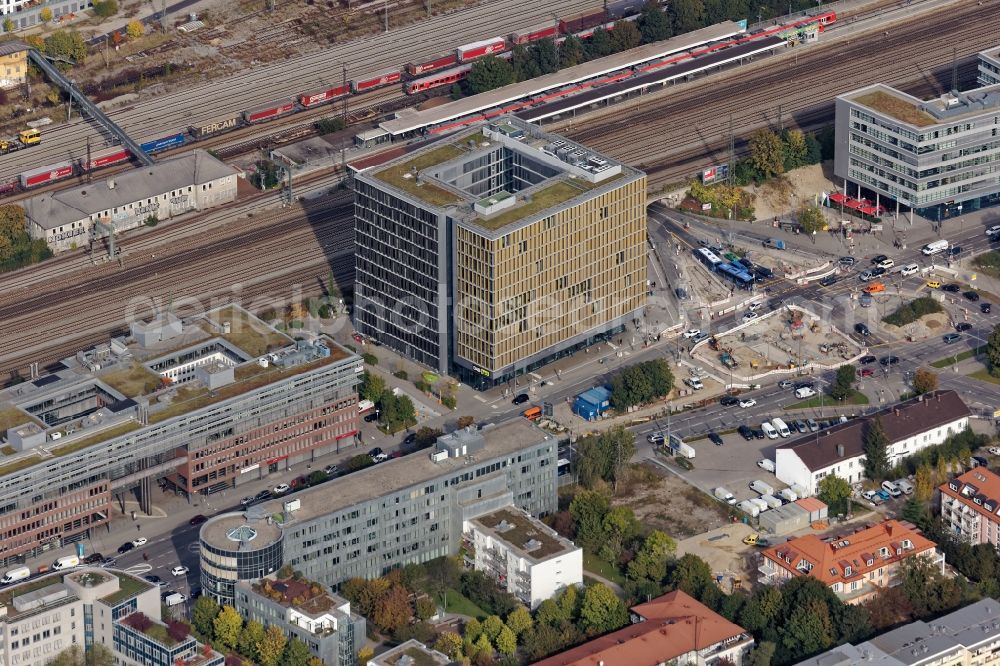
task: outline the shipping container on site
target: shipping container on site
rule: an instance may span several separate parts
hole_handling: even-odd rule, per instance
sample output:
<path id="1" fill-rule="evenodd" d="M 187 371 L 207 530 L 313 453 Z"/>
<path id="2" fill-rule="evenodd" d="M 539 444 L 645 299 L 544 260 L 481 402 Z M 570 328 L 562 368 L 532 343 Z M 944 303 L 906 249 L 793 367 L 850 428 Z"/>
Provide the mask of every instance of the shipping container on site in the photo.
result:
<path id="1" fill-rule="evenodd" d="M 394 70 L 392 71 L 383 73 L 367 79 L 352 81 L 351 84 L 353 93 L 359 93 L 364 92 L 400 82 L 402 77 L 400 71 Z"/>
<path id="2" fill-rule="evenodd" d="M 188 131 L 196 138 L 201 138 L 229 131 L 235 129 L 241 125 L 241 114 L 230 115 L 196 126 L 191 126 Z"/>
<path id="3" fill-rule="evenodd" d="M 496 37 L 491 39 L 474 42 L 460 46 L 456 50 L 456 54 L 460 62 L 467 62 L 493 54 L 498 54 L 506 50 L 507 44 L 506 40 L 501 37 Z"/>
<path id="4" fill-rule="evenodd" d="M 349 83 L 320 92 L 311 94 L 303 94 L 299 96 L 298 101 L 301 106 L 305 108 L 310 108 L 314 106 L 342 98 L 350 94 L 350 84 Z"/>
<path id="5" fill-rule="evenodd" d="M 131 158 L 131 154 L 127 149 L 118 147 L 99 152 L 91 157 L 89 163 L 86 159 L 81 162 L 83 171 L 87 171 L 117 164 L 127 161 Z"/>
<path id="6" fill-rule="evenodd" d="M 544 23 L 511 33 L 510 39 L 513 44 L 526 44 L 543 39 L 556 37 L 559 33 L 559 25 L 555 20 L 551 20 Z"/>
<path id="7" fill-rule="evenodd" d="M 35 187 L 66 178 L 72 175 L 74 171 L 72 163 L 67 162 L 56 164 L 43 167 L 22 173 L 20 177 L 21 186 L 25 188 Z"/>
<path id="8" fill-rule="evenodd" d="M 565 35 L 572 34 L 588 28 L 591 28 L 604 22 L 607 16 L 604 10 L 597 10 L 578 14 L 565 19 L 561 19 L 559 23 L 560 31 Z"/>
<path id="9" fill-rule="evenodd" d="M 148 154 L 160 152 L 165 150 L 183 145 L 186 141 L 186 137 L 184 133 L 179 133 L 173 135 L 148 141 L 140 144 L 140 147 Z"/>
<path id="10" fill-rule="evenodd" d="M 405 66 L 406 71 L 409 76 L 418 76 L 448 67 L 450 67 L 458 63 L 457 53 L 451 53 L 423 63 L 410 63 Z"/>
<path id="11" fill-rule="evenodd" d="M 254 110 L 243 111 L 243 117 L 246 123 L 258 123 L 273 120 L 293 112 L 295 108 L 294 102 L 287 102 L 276 105 L 272 105 Z"/>

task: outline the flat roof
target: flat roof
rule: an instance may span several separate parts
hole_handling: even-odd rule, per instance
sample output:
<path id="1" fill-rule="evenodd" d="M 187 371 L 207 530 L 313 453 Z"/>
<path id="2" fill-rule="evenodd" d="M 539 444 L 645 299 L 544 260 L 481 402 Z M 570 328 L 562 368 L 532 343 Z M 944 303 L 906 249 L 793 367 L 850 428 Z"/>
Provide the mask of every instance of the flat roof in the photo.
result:
<path id="1" fill-rule="evenodd" d="M 981 59 L 990 60 L 996 64 L 1000 65 L 1000 46 L 984 50 L 979 52 L 978 55 Z"/>
<path id="2" fill-rule="evenodd" d="M 509 549 L 523 558 L 538 563 L 577 550 L 577 546 L 567 539 L 560 536 L 544 524 L 522 511 L 510 508 L 505 508 L 480 516 L 470 521 L 476 525 L 479 531 L 507 545 Z"/>
<path id="3" fill-rule="evenodd" d="M 557 72 L 468 97 L 424 111 L 406 110 L 399 112 L 396 119 L 381 123 L 380 127 L 394 135 L 404 134 L 425 127 L 439 124 L 550 90 L 566 86 L 611 72 L 621 70 L 709 42 L 727 38 L 745 32 L 736 22 L 727 21 L 662 41 L 642 46 L 572 67 L 565 68 Z"/>
<path id="4" fill-rule="evenodd" d="M 406 489 L 440 477 L 469 470 L 471 466 L 464 457 L 444 459 L 438 462 L 432 461 L 427 449 L 404 457 L 392 459 L 295 494 L 293 499 L 299 499 L 302 506 L 291 514 L 292 522 L 301 523 Z M 484 437 L 487 446 L 475 455 L 479 462 L 502 457 L 549 440 L 555 445 L 555 439 L 526 419 L 516 418 L 499 424 L 485 427 L 478 432 Z M 284 500 L 278 499 L 261 504 L 267 514 L 282 513 Z"/>
<path id="5" fill-rule="evenodd" d="M 279 523 L 269 519 L 271 513 L 261 509 L 261 505 L 250 506 L 246 511 L 222 514 L 211 518 L 203 524 L 199 532 L 199 539 L 223 550 L 234 552 L 253 551 L 262 549 L 279 541 L 283 535 Z M 283 507 L 279 504 L 275 511 L 280 514 Z"/>
<path id="6" fill-rule="evenodd" d="M 986 114 L 992 114 L 1000 110 L 1000 83 L 963 92 L 950 92 L 928 100 L 923 100 L 883 84 L 874 84 L 841 96 L 846 100 L 918 129 L 939 125 L 944 125 Z"/>

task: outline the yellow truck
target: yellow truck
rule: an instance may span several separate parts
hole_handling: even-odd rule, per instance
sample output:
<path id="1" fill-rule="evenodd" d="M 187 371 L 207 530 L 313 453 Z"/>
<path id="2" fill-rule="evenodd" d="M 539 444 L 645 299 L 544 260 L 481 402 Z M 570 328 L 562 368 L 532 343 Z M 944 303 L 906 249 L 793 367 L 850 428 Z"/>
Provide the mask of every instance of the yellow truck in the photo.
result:
<path id="1" fill-rule="evenodd" d="M 4 154 L 8 153 L 39 144 L 41 141 L 41 135 L 39 130 L 32 128 L 31 129 L 21 130 L 18 135 L 17 139 L 0 139 L 0 154 Z"/>

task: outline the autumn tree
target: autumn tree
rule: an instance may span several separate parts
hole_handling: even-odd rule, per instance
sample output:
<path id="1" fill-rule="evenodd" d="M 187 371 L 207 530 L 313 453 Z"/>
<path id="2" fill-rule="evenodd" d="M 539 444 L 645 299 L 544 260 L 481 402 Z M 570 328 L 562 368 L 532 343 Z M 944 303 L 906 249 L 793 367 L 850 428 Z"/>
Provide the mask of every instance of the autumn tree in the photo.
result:
<path id="1" fill-rule="evenodd" d="M 257 650 L 258 660 L 261 666 L 277 666 L 285 649 L 287 638 L 283 631 L 275 625 L 269 625 L 266 629 L 262 640 L 258 645 Z"/>
<path id="2" fill-rule="evenodd" d="M 8 17 L 3 20 L 3 29 L 5 33 L 9 33 L 14 32 L 16 26 L 15 25 L 12 19 Z"/>
<path id="3" fill-rule="evenodd" d="M 491 642 L 496 640 L 496 638 L 504 627 L 505 626 L 501 618 L 495 615 L 490 615 L 483 622 L 482 628 L 484 633 L 489 638 Z"/>
<path id="4" fill-rule="evenodd" d="M 524 606 L 520 606 L 508 614 L 505 624 L 517 637 L 521 636 L 526 630 L 532 626 L 533 620 L 529 611 Z"/>
<path id="5" fill-rule="evenodd" d="M 240 614 L 232 607 L 227 605 L 223 607 L 213 621 L 214 638 L 217 643 L 226 650 L 232 650 L 237 644 L 241 628 L 243 623 Z"/>
<path id="6" fill-rule="evenodd" d="M 358 666 L 367 666 L 368 662 L 374 655 L 374 651 L 372 647 L 366 645 L 359 650 L 357 657 Z"/>
<path id="7" fill-rule="evenodd" d="M 865 454 L 864 467 L 867 478 L 873 481 L 878 482 L 886 478 L 890 470 L 888 455 L 888 439 L 882 426 L 880 418 L 876 416 L 874 420 L 869 423 L 864 434 L 864 442 L 863 449 Z"/>
<path id="8" fill-rule="evenodd" d="M 779 136 L 769 129 L 764 128 L 756 130 L 752 133 L 749 140 L 750 160 L 755 169 L 766 179 L 782 174 L 784 170 L 784 159 L 782 142 Z"/>
<path id="9" fill-rule="evenodd" d="M 823 230 L 827 223 L 824 215 L 821 209 L 815 205 L 803 204 L 800 208 L 797 215 L 797 219 L 800 226 L 804 232 L 812 237 L 817 233 Z M 855 366 L 847 366 L 852 368 Z"/>
<path id="10" fill-rule="evenodd" d="M 621 600 L 615 594 L 612 590 L 602 583 L 596 583 L 586 588 L 580 613 L 583 628 L 590 635 L 607 633 L 628 624 L 628 612 Z"/>
<path id="11" fill-rule="evenodd" d="M 806 164 L 809 150 L 805 136 L 801 130 L 795 129 L 787 129 L 782 132 L 781 136 L 783 149 L 783 165 L 785 172 L 790 171 Z"/>
<path id="12" fill-rule="evenodd" d="M 53 19 L 53 13 L 50 7 L 43 7 L 39 14 L 39 18 L 43 23 L 47 23 Z"/>
<path id="13" fill-rule="evenodd" d="M 507 655 L 513 655 L 517 649 L 517 640 L 513 631 L 509 627 L 504 626 L 496 638 L 495 642 L 497 650 L 502 654 Z"/>
<path id="14" fill-rule="evenodd" d="M 211 597 L 207 595 L 201 595 L 195 602 L 192 609 L 192 621 L 195 628 L 200 634 L 209 640 L 214 639 L 214 621 L 221 609 L 218 603 Z"/>
<path id="15" fill-rule="evenodd" d="M 915 372 L 913 378 L 913 389 L 918 395 L 928 393 L 934 391 L 938 388 L 938 375 L 930 370 L 923 368 L 918 368 Z"/>
<path id="16" fill-rule="evenodd" d="M 911 620 L 912 609 L 909 601 L 900 587 L 894 586 L 881 589 L 863 604 L 868 613 L 872 627 L 878 631 L 882 631 L 896 625 Z"/>
<path id="17" fill-rule="evenodd" d="M 917 469 L 915 473 L 914 492 L 914 496 L 919 502 L 924 503 L 928 502 L 932 499 L 934 488 L 932 468 L 926 463 L 922 463 Z"/>
<path id="18" fill-rule="evenodd" d="M 402 586 L 393 585 L 387 592 L 379 597 L 375 604 L 372 618 L 376 626 L 384 633 L 392 633 L 408 623 L 412 615 L 407 592 Z"/>
<path id="19" fill-rule="evenodd" d="M 237 643 L 237 650 L 242 654 L 255 660 L 259 658 L 257 651 L 258 647 L 264 639 L 264 628 L 262 624 L 255 620 L 248 620 L 240 634 Z"/>
<path id="20" fill-rule="evenodd" d="M 297 638 L 293 637 L 288 642 L 283 651 L 280 661 L 281 666 L 308 666 L 311 656 L 308 646 L 303 642 Z"/>
<path id="21" fill-rule="evenodd" d="M 137 40 L 143 36 L 145 31 L 143 24 L 139 21 L 135 19 L 131 19 L 126 26 L 126 33 L 129 39 L 133 41 Z"/>

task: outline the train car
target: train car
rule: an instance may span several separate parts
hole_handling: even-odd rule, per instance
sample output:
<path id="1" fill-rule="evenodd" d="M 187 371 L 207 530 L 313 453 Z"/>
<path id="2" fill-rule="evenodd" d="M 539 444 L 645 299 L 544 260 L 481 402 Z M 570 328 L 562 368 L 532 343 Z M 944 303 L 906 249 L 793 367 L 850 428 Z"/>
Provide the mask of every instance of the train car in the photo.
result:
<path id="1" fill-rule="evenodd" d="M 41 135 L 39 130 L 34 128 L 19 131 L 17 139 L 0 139 L 0 154 L 4 154 L 39 144 L 41 141 Z"/>
<path id="2" fill-rule="evenodd" d="M 85 160 L 81 160 L 81 167 L 83 171 L 88 171 L 113 165 L 128 161 L 132 157 L 128 149 L 120 147 L 113 148 L 98 152 L 96 155 L 92 155 L 89 161 Z"/>
<path id="3" fill-rule="evenodd" d="M 234 114 L 198 125 L 189 127 L 189 132 L 195 139 L 199 139 L 233 130 L 241 126 L 242 122 L 242 114 Z"/>
<path id="4" fill-rule="evenodd" d="M 551 21 L 511 33 L 510 40 L 512 44 L 525 44 L 548 38 L 556 38 L 559 34 L 559 25 L 552 21 Z"/>
<path id="5" fill-rule="evenodd" d="M 356 80 L 351 82 L 351 90 L 356 94 L 365 92 L 400 82 L 402 78 L 401 72 L 396 70 L 383 73 L 367 79 L 361 80 Z"/>
<path id="6" fill-rule="evenodd" d="M 410 95 L 439 87 L 452 85 L 467 78 L 472 67 L 471 63 L 453 68 L 425 77 L 408 82 L 404 86 L 405 92 Z"/>
<path id="7" fill-rule="evenodd" d="M 457 54 L 452 53 L 427 62 L 417 64 L 413 63 L 407 64 L 405 68 L 408 76 L 415 77 L 435 71 L 456 65 L 458 62 Z"/>
<path id="8" fill-rule="evenodd" d="M 325 103 L 337 100 L 350 95 L 350 84 L 345 84 L 317 93 L 300 95 L 297 102 L 304 108 L 310 108 Z"/>
<path id="9" fill-rule="evenodd" d="M 148 154 L 153 154 L 184 145 L 186 141 L 186 136 L 183 132 L 170 136 L 152 140 L 140 144 L 140 148 Z"/>
<path id="10" fill-rule="evenodd" d="M 584 12 L 559 21 L 559 26 L 560 32 L 564 35 L 575 34 L 583 30 L 590 29 L 605 22 L 606 16 L 604 10 L 598 10 L 596 11 Z"/>
<path id="11" fill-rule="evenodd" d="M 506 40 L 501 37 L 497 37 L 491 39 L 475 42 L 460 46 L 456 50 L 456 55 L 459 61 L 463 63 L 467 62 L 493 54 L 498 54 L 506 50 L 507 46 Z"/>
<path id="12" fill-rule="evenodd" d="M 14 177 L 14 179 L 0 184 L 0 195 L 5 194 L 12 192 L 18 189 L 19 183 L 18 179 Z"/>
<path id="13" fill-rule="evenodd" d="M 69 162 L 62 162 L 22 173 L 19 177 L 22 188 L 26 189 L 43 185 L 63 179 L 72 176 L 74 172 L 73 164 Z"/>
<path id="14" fill-rule="evenodd" d="M 243 111 L 243 120 L 248 124 L 253 124 L 273 120 L 286 115 L 295 111 L 295 102 L 286 102 L 276 105 L 270 105 L 254 110 Z"/>
<path id="15" fill-rule="evenodd" d="M 632 16 L 637 15 L 643 10 L 644 0 L 613 0 L 606 3 L 607 19 L 611 21 L 617 20 Z"/>

